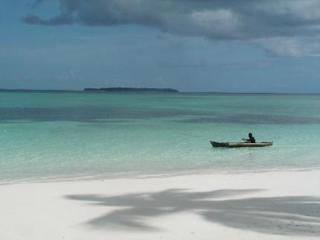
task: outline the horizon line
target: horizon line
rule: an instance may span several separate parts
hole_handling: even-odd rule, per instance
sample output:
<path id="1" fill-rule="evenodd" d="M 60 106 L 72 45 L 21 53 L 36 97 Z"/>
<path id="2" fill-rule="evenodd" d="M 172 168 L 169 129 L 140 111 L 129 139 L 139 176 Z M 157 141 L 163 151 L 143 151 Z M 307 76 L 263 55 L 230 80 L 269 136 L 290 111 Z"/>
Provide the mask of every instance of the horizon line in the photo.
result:
<path id="1" fill-rule="evenodd" d="M 244 94 L 251 95 L 249 94 L 255 95 L 253 94 L 262 95 L 320 95 L 320 92 L 261 92 L 250 92 L 238 91 L 240 92 L 234 91 L 182 91 L 175 88 L 160 88 L 150 87 L 151 90 L 152 89 L 174 89 L 179 91 L 174 93 L 179 94 Z M 85 91 L 85 89 L 39 89 L 17 88 L 0 88 L 0 92 L 64 92 L 85 93 L 95 93 L 93 90 L 92 92 Z M 96 93 L 115 93 L 117 92 L 102 92 L 104 91 L 99 92 L 97 91 Z M 141 88 L 139 87 L 118 87 L 121 88 Z M 148 89 L 149 87 L 144 87 L 142 88 Z M 113 88 L 115 87 L 111 87 L 109 88 Z M 126 92 L 129 93 L 131 92 Z"/>

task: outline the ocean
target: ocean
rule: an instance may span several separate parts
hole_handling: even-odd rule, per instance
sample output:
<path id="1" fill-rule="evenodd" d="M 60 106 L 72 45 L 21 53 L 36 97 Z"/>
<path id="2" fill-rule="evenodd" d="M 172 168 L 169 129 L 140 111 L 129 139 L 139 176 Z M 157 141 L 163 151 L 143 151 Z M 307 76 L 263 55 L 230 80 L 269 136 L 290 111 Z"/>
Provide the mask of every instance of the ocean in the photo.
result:
<path id="1" fill-rule="evenodd" d="M 97 93 L 75 92 L 0 92 L 0 181 L 23 181 L 43 179 L 84 178 L 163 174 L 180 174 L 192 172 L 250 172 L 276 170 L 314 169 L 320 167 L 320 95 L 227 94 L 165 93 Z M 213 149 L 209 143 L 210 140 L 223 141 L 237 141 L 246 136 L 251 131 L 258 141 L 273 141 L 275 146 L 255 149 Z"/>

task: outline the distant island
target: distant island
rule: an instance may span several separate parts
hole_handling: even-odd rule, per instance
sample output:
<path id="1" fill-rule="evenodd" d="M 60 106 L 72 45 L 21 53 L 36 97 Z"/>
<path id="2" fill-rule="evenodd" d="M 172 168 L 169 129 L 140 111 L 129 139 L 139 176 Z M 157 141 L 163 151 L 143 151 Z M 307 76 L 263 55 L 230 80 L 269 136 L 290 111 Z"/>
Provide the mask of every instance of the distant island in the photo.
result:
<path id="1" fill-rule="evenodd" d="M 89 92 L 159 92 L 174 93 L 178 93 L 179 91 L 175 89 L 167 88 L 135 88 L 119 87 L 116 87 L 112 88 L 85 88 L 84 91 Z"/>

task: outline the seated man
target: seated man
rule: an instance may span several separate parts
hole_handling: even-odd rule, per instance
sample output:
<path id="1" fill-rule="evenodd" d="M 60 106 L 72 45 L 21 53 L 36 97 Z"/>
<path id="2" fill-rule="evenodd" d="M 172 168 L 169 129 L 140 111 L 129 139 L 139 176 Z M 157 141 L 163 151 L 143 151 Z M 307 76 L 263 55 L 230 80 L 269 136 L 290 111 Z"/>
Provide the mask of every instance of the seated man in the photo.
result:
<path id="1" fill-rule="evenodd" d="M 250 138 L 246 139 L 242 139 L 248 143 L 256 143 L 256 142 L 255 138 L 254 138 L 252 133 L 249 133 L 248 136 Z"/>

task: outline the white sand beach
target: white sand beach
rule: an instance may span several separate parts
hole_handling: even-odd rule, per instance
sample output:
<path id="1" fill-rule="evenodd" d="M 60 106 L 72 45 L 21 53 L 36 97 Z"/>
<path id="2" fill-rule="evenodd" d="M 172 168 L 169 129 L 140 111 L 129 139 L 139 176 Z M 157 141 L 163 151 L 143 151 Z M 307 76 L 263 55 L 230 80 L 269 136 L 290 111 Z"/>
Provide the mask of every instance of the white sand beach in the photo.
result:
<path id="1" fill-rule="evenodd" d="M 298 171 L 294 172 L 272 172 L 264 173 L 185 175 L 181 176 L 99 180 L 39 183 L 29 183 L 5 185 L 0 186 L 0 240 L 56 240 L 60 239 L 75 240 L 91 240 L 114 239 L 120 240 L 169 239 L 175 240 L 186 239 L 226 239 L 230 240 L 285 239 L 319 239 L 320 233 L 320 171 Z"/>

